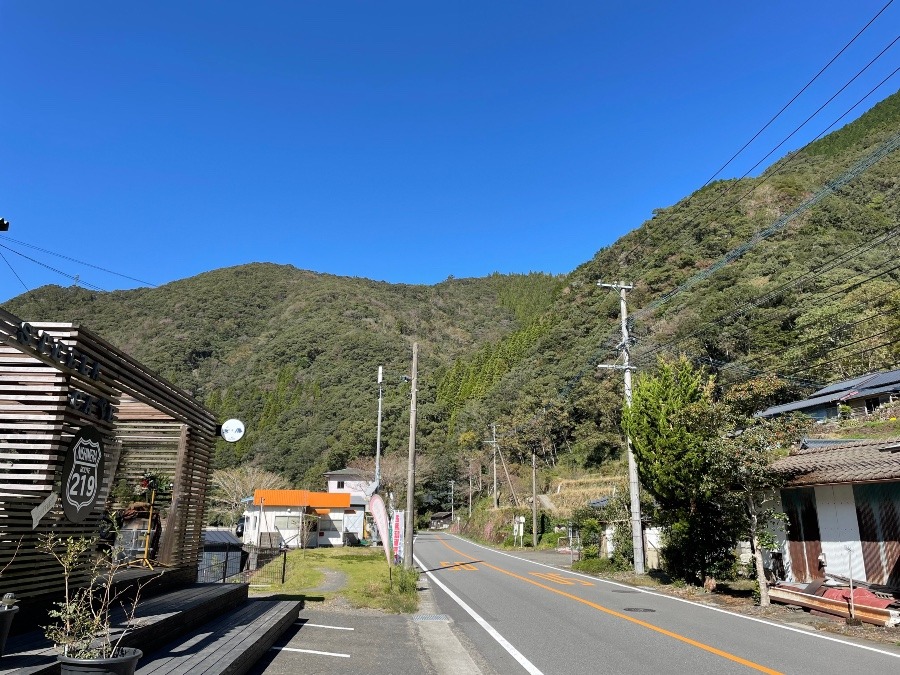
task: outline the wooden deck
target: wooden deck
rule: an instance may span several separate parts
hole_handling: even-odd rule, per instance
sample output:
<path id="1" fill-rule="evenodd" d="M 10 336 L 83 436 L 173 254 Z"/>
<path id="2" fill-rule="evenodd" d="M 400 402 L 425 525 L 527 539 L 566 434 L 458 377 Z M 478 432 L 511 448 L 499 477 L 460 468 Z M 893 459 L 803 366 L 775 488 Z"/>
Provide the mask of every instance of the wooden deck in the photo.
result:
<path id="1" fill-rule="evenodd" d="M 136 675 L 243 675 L 265 654 L 285 631 L 298 619 L 301 601 L 252 600 L 239 610 L 202 626 L 197 630 L 140 661 Z"/>
<path id="2" fill-rule="evenodd" d="M 228 615 L 243 607 L 247 603 L 248 586 L 244 584 L 195 584 L 184 588 L 150 598 L 140 603 L 135 617 L 136 623 L 122 639 L 122 645 L 141 649 L 145 654 L 149 654 L 199 626 Z M 15 673 L 29 675 L 58 672 L 55 649 L 44 637 L 42 631 L 38 630 L 29 633 L 10 637 L 6 646 L 6 655 L 0 658 L 0 675 Z M 118 610 L 113 619 L 114 634 L 120 634 L 123 629 L 124 614 Z"/>

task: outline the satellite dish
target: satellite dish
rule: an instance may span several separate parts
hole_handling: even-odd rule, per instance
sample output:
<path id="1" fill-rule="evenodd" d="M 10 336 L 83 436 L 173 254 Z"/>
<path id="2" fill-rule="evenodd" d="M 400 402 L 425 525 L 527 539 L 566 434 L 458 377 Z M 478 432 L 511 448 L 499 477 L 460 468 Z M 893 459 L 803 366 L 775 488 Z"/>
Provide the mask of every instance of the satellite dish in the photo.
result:
<path id="1" fill-rule="evenodd" d="M 227 442 L 236 442 L 242 438 L 245 431 L 245 427 L 243 422 L 237 419 L 230 419 L 222 424 L 221 431 L 221 435 Z"/>

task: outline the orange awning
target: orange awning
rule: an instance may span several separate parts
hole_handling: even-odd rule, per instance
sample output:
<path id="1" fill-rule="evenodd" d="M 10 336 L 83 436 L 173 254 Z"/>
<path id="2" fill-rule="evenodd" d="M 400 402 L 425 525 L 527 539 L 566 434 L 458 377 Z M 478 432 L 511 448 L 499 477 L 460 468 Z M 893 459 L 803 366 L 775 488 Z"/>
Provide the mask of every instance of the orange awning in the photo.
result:
<path id="1" fill-rule="evenodd" d="M 289 507 L 309 507 L 315 509 L 323 509 L 328 510 L 334 508 L 346 508 L 350 506 L 350 493 L 336 493 L 314 492 L 306 490 L 255 490 L 253 504 L 258 507 L 261 503 L 268 507 L 284 506 Z"/>

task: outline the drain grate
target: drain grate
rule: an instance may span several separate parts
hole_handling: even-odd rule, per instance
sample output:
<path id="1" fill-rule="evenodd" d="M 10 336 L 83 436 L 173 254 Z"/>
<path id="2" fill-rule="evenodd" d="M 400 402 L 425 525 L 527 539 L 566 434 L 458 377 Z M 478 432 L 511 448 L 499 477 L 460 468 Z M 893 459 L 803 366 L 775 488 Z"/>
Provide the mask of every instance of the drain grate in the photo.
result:
<path id="1" fill-rule="evenodd" d="M 640 613 L 642 612 L 647 613 L 653 613 L 657 611 L 649 608 L 633 607 L 627 607 L 622 609 L 623 611 Z"/>
<path id="2" fill-rule="evenodd" d="M 450 617 L 445 614 L 421 614 L 419 615 L 414 615 L 412 618 L 413 621 L 420 622 L 450 622 Z"/>

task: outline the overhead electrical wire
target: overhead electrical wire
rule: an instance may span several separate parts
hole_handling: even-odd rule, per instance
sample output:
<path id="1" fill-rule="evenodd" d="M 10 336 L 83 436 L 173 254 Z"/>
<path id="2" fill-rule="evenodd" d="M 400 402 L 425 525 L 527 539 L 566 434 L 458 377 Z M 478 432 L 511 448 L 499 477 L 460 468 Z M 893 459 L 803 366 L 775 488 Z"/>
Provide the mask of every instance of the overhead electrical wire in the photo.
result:
<path id="1" fill-rule="evenodd" d="M 116 276 L 133 281 L 151 287 L 157 287 L 153 283 L 143 280 L 121 273 L 90 263 L 65 255 L 58 253 L 9 237 L 2 237 L 2 240 L 10 241 L 23 246 L 82 265 Z M 5 247 L 14 252 L 13 248 Z"/>
<path id="2" fill-rule="evenodd" d="M 26 293 L 31 291 L 13 267 L 12 265 L 3 253 L 0 250 L 0 256 L 9 268 L 10 270 L 22 285 L 26 292 Z"/>
<path id="3" fill-rule="evenodd" d="M 726 168 L 797 100 L 855 41 L 864 33 L 894 1 L 890 0 L 841 48 L 805 85 L 736 152 L 703 184 L 703 188 L 710 183 Z"/>
<path id="4" fill-rule="evenodd" d="M 0 243 L 0 248 L 5 249 L 38 265 L 54 272 L 92 289 L 101 292 L 105 292 L 105 289 L 80 279 L 78 276 L 70 274 L 46 264 Z"/>
<path id="5" fill-rule="evenodd" d="M 734 319 L 782 295 L 788 291 L 835 268 L 839 265 L 859 256 L 900 233 L 900 227 L 896 227 L 872 240 L 863 243 L 846 252 L 839 255 L 814 270 L 810 270 L 802 275 L 755 299 L 740 306 L 724 315 L 708 320 L 690 333 L 657 345 L 640 355 L 648 356 L 691 338 L 699 335 L 710 326 Z M 891 269 L 868 278 L 871 279 L 898 268 L 893 266 Z M 852 286 L 838 292 L 845 293 L 853 288 Z"/>
<path id="6" fill-rule="evenodd" d="M 723 208 L 731 209 L 737 206 L 773 178 L 783 171 L 802 155 L 802 151 L 820 139 L 889 80 L 896 75 L 900 68 L 897 68 L 872 88 L 800 149 L 784 159 L 775 168 L 764 175 L 747 191 Z M 739 181 L 747 177 L 753 169 L 757 168 L 762 161 L 768 157 L 820 111 L 825 107 L 826 103 L 813 115 L 793 131 L 760 161 L 731 184 L 727 189 L 701 211 L 699 215 L 704 215 L 708 213 L 739 185 Z M 677 249 L 693 235 L 688 231 L 684 236 L 677 240 L 674 245 L 669 243 L 670 248 Z M 660 227 L 675 217 L 673 210 L 668 218 L 660 223 Z M 637 247 L 633 247 L 623 258 L 627 258 Z M 888 48 L 898 41 L 899 37 L 891 43 Z M 878 56 L 883 55 L 887 48 Z M 869 67 L 871 61 L 863 70 Z M 651 252 L 658 250 L 657 246 Z M 853 79 L 859 76 L 860 72 Z"/>
<path id="7" fill-rule="evenodd" d="M 806 85 L 796 94 L 748 141 L 721 167 L 698 189 L 706 187 L 764 131 L 794 103 L 863 33 L 864 33 L 893 2 L 893 0 L 889 0 L 857 33 L 854 37 L 850 39 Z M 627 260 L 635 250 L 639 249 L 640 243 L 624 254 L 623 258 Z M 670 221 L 674 215 L 670 215 L 666 220 L 662 221 L 662 226 Z M 719 199 L 728 194 L 733 187 L 732 185 Z M 648 230 L 648 241 L 650 235 Z"/>

